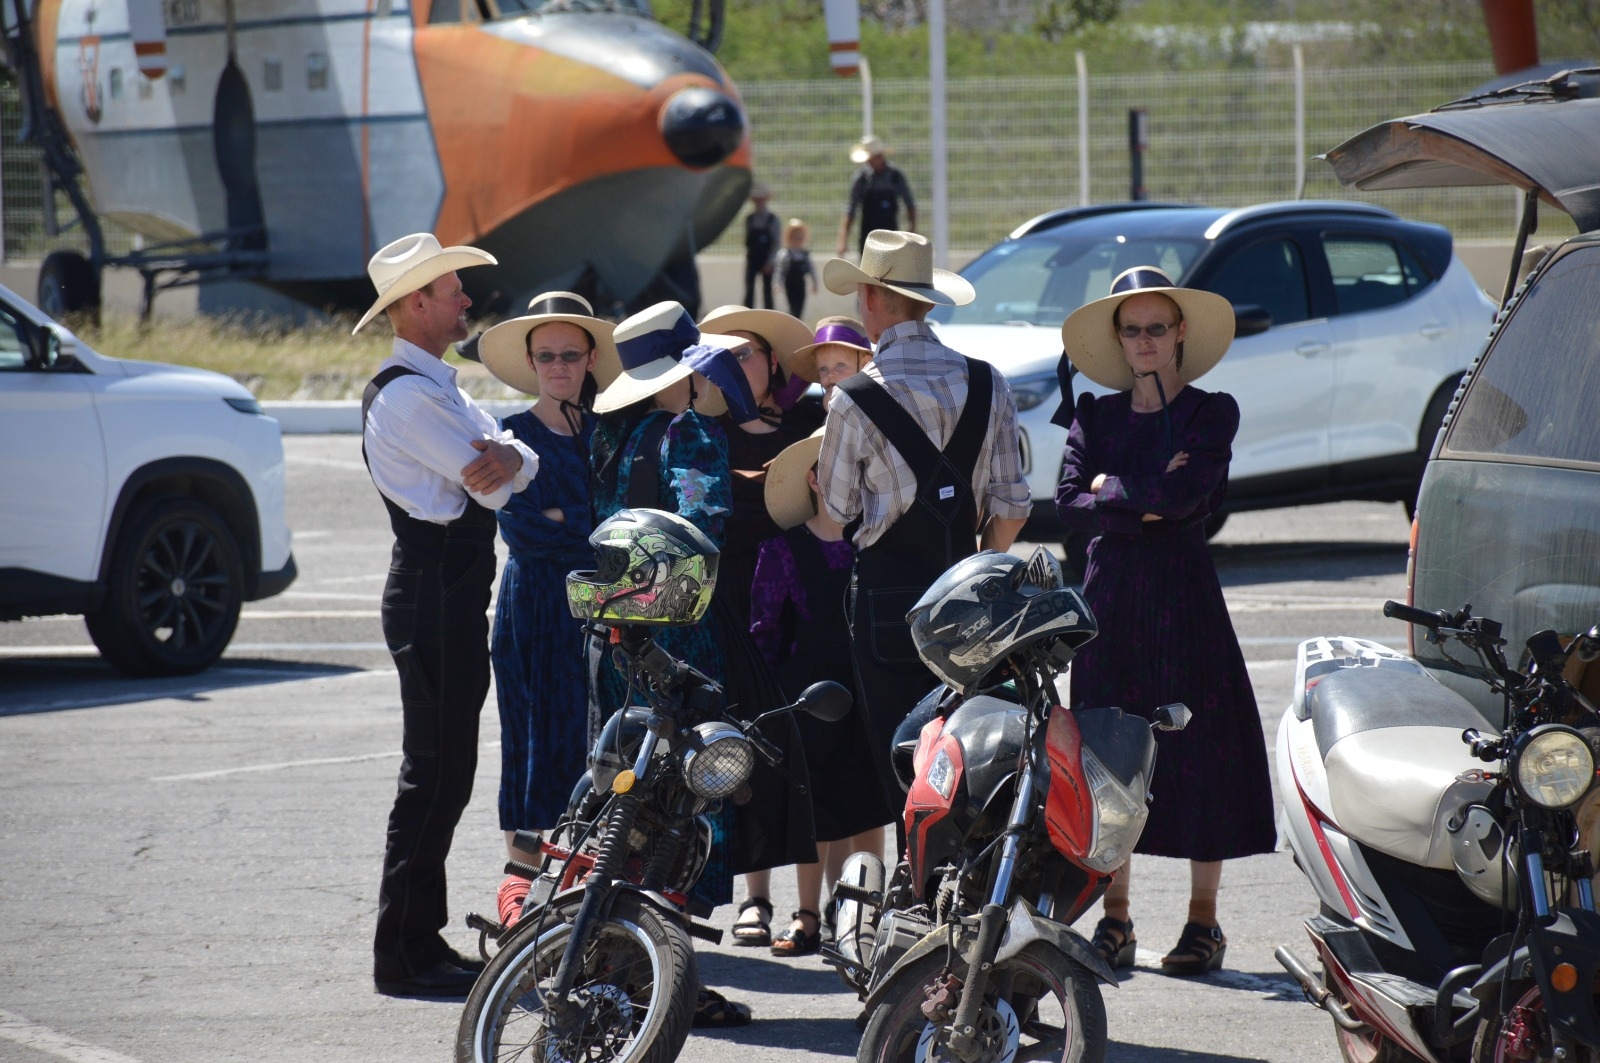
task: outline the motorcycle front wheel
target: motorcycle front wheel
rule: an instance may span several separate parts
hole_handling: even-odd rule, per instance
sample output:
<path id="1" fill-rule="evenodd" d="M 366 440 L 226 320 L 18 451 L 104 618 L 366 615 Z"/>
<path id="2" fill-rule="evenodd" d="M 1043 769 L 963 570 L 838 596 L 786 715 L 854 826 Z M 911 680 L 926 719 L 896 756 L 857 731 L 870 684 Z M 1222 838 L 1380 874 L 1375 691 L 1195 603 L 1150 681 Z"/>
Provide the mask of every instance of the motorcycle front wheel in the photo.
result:
<path id="1" fill-rule="evenodd" d="M 677 922 L 632 894 L 616 898 L 609 916 L 593 926 L 572 991 L 582 1010 L 582 1019 L 570 1030 L 559 1031 L 551 1027 L 541 996 L 554 977 L 570 935 L 577 899 L 546 913 L 529 912 L 482 972 L 468 997 L 458 1029 L 455 1058 L 458 1063 L 500 1063 L 507 1060 L 535 1060 L 544 1063 L 668 1063 L 677 1057 L 688 1035 L 697 997 L 698 975 L 690 938 Z"/>
<path id="2" fill-rule="evenodd" d="M 1550 1058 L 1553 1047 L 1540 989 L 1534 984 L 1528 986 L 1508 1013 L 1490 1015 L 1480 1021 L 1472 1048 L 1472 1063 L 1513 1063 L 1521 1060 Z M 1597 1054 L 1582 1047 L 1567 1063 L 1596 1063 Z"/>
<path id="3" fill-rule="evenodd" d="M 1072 1063 L 1102 1063 L 1105 1057 L 1107 1029 L 1105 1009 L 1098 984 L 1089 971 L 1053 947 L 1036 942 L 995 968 L 978 1021 L 982 1063 L 1017 1063 L 1021 1061 Z M 931 988 L 940 982 L 946 969 L 946 955 L 940 952 L 923 957 L 907 968 L 873 1009 L 858 1049 L 857 1063 L 959 1063 L 945 1046 L 949 1028 L 926 1020 L 921 1010 Z M 964 966 L 953 973 L 964 978 Z"/>

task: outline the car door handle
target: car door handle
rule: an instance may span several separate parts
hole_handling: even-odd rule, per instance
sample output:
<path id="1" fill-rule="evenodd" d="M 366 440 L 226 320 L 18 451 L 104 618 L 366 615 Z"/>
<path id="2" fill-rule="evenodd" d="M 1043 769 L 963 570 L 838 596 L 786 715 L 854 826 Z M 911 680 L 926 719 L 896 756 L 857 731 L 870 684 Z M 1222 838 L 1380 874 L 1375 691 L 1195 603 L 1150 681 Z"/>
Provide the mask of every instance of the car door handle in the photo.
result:
<path id="1" fill-rule="evenodd" d="M 1294 349 L 1296 353 L 1304 357 L 1313 357 L 1326 352 L 1329 348 L 1330 344 L 1323 342 L 1315 342 L 1309 341 L 1298 344 Z"/>
<path id="2" fill-rule="evenodd" d="M 1429 322 L 1419 327 L 1419 332 L 1423 337 L 1431 340 L 1436 339 L 1446 334 L 1448 330 L 1447 327 L 1436 322 Z"/>

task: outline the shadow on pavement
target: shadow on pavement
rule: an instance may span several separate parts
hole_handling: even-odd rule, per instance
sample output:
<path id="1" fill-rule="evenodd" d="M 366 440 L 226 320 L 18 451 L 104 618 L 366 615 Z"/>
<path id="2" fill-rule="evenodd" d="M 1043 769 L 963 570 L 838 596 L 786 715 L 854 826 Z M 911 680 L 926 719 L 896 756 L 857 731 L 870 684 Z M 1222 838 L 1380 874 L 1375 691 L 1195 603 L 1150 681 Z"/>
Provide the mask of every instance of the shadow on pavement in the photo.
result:
<path id="1" fill-rule="evenodd" d="M 1405 544 L 1337 541 L 1302 541 L 1289 543 L 1225 544 L 1212 543 L 1210 547 L 1223 587 L 1302 580 L 1333 580 L 1403 574 L 1406 568 L 1408 548 Z"/>
<path id="2" fill-rule="evenodd" d="M 1259 1057 L 1244 1057 L 1228 1054 L 1188 1050 L 1175 1048 L 1139 1045 L 1112 1041 L 1108 1044 L 1105 1063 L 1267 1063 Z"/>
<path id="3" fill-rule="evenodd" d="M 0 717 L 84 709 L 167 699 L 193 699 L 215 691 L 350 674 L 363 669 L 338 665 L 229 658 L 196 675 L 143 679 L 123 675 L 98 658 L 80 658 L 11 658 L 0 662 Z"/>
<path id="4" fill-rule="evenodd" d="M 815 956 L 793 960 L 771 957 L 767 950 L 750 948 L 748 957 L 723 951 L 696 953 L 703 982 L 721 988 L 736 996 L 739 987 L 747 986 L 762 993 L 791 993 L 811 996 L 831 993 L 848 994 L 834 969 L 822 966 Z"/>
<path id="5" fill-rule="evenodd" d="M 750 1025 L 726 1030 L 693 1029 L 692 1037 L 705 1037 L 740 1045 L 752 1045 L 788 1049 L 803 1045 L 808 1053 L 855 1057 L 861 1036 L 853 1020 L 842 1018 L 797 1017 L 793 1018 L 764 1018 L 758 1013 Z M 693 1059 L 692 1040 L 681 1058 Z"/>

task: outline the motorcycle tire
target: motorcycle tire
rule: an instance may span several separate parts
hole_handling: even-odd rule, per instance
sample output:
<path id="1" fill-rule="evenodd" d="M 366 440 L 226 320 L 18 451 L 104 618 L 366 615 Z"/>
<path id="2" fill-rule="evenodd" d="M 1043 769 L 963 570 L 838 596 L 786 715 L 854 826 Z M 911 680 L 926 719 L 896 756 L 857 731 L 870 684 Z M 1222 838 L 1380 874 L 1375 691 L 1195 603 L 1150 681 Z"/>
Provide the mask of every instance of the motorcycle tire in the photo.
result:
<path id="1" fill-rule="evenodd" d="M 1528 984 L 1521 993 L 1509 1014 L 1523 1013 L 1521 1020 L 1533 1038 L 1533 1043 L 1524 1046 L 1535 1054 L 1530 1056 L 1513 1052 L 1502 1036 L 1502 1030 L 1507 1014 L 1492 1014 L 1480 1020 L 1472 1047 L 1471 1063 L 1504 1063 L 1527 1058 L 1549 1058 L 1551 1046 L 1548 1042 L 1548 1026 L 1544 1019 L 1542 995 L 1537 984 Z M 1595 1063 L 1600 1054 L 1581 1047 L 1567 1063 Z"/>
<path id="2" fill-rule="evenodd" d="M 689 1034 L 700 981 L 690 938 L 678 922 L 633 894 L 617 897 L 607 918 L 596 923 L 574 989 L 587 996 L 586 1021 L 563 1042 L 546 1025 L 537 987 L 553 978 L 565 948 L 578 903 L 577 897 L 549 913 L 529 912 L 481 973 L 468 996 L 456 1039 L 455 1063 L 493 1063 L 510 1058 L 547 1061 L 606 1060 L 615 1063 L 669 1063 L 678 1056 Z"/>
<path id="3" fill-rule="evenodd" d="M 1008 960 L 996 965 L 978 1024 L 986 1043 L 980 1057 L 983 1063 L 1014 1063 L 1015 1059 L 1059 1060 L 1063 1063 L 1104 1063 L 1107 1043 L 1107 1018 L 1098 983 L 1089 971 L 1053 947 L 1036 941 Z M 857 1063 L 933 1063 L 954 1058 L 940 1049 L 937 1027 L 921 1013 L 928 989 L 946 969 L 946 954 L 938 951 L 921 958 L 902 971 L 871 1013 L 858 1049 Z M 963 976 L 964 965 L 954 972 Z"/>

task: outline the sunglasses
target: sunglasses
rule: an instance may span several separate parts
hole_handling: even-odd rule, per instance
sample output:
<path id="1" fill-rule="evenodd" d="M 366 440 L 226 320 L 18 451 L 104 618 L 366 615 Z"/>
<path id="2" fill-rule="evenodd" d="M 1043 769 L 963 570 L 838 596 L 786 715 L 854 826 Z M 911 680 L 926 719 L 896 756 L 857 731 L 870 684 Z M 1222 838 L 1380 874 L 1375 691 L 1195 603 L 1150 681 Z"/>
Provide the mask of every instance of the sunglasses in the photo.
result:
<path id="1" fill-rule="evenodd" d="M 739 363 L 743 364 L 753 357 L 757 355 L 758 351 L 754 346 L 747 346 L 735 349 L 731 352 Z M 759 352 L 764 358 L 770 355 L 770 351 L 763 350 Z"/>
<path id="2" fill-rule="evenodd" d="M 590 352 L 568 349 L 558 353 L 550 350 L 544 350 L 530 353 L 530 358 L 542 364 L 551 364 L 558 359 L 564 363 L 571 364 L 577 363 L 587 358 Z"/>
<path id="3" fill-rule="evenodd" d="M 1159 338 L 1176 328 L 1176 324 L 1155 323 L 1146 326 L 1130 325 L 1120 326 L 1117 330 L 1118 334 L 1123 338 L 1131 340 L 1136 339 L 1143 333 L 1153 338 Z"/>

